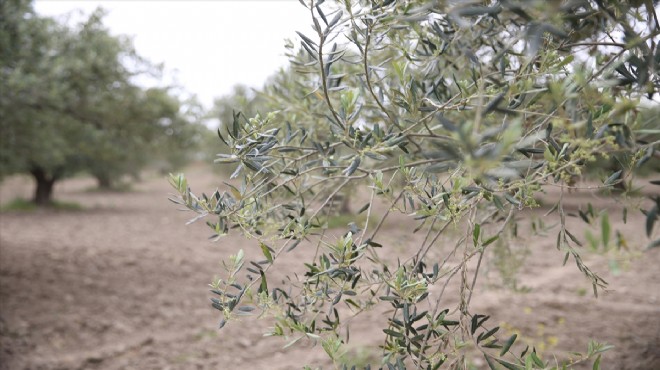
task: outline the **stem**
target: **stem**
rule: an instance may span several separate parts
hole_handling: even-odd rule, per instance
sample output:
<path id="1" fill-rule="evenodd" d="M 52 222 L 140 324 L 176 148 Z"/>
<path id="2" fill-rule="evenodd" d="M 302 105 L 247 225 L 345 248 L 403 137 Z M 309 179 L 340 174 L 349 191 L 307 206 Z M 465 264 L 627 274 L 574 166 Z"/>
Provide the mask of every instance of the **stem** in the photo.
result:
<path id="1" fill-rule="evenodd" d="M 469 306 L 476 283 L 484 253 L 485 247 L 479 251 L 479 258 L 471 285 L 467 301 L 467 305 Z M 508 213 L 507 217 L 496 234 L 494 235 L 501 235 L 505 228 L 508 224 L 512 217 L 514 208 L 511 206 Z"/>
<path id="2" fill-rule="evenodd" d="M 328 90 L 327 85 L 327 77 L 325 71 L 325 64 L 323 58 L 323 46 L 325 42 L 325 37 L 321 31 L 320 27 L 316 30 L 319 37 L 318 56 L 322 81 L 322 85 L 325 99 L 328 106 L 334 118 L 339 125 L 347 132 L 348 128 L 347 128 L 339 117 L 330 99 Z M 313 20 L 316 20 L 313 10 L 314 8 L 314 0 L 311 1 L 310 12 Z M 317 21 L 315 24 L 319 24 Z"/>
<path id="3" fill-rule="evenodd" d="M 373 89 L 371 82 L 368 64 L 368 56 L 369 46 L 371 38 L 371 30 L 376 21 L 374 19 L 374 23 L 370 24 L 365 30 L 366 34 L 364 49 L 363 58 L 363 65 L 367 87 L 373 98 L 379 107 L 387 116 L 390 122 L 396 126 L 400 130 L 404 130 L 396 121 L 390 112 L 386 109 L 378 98 Z"/>

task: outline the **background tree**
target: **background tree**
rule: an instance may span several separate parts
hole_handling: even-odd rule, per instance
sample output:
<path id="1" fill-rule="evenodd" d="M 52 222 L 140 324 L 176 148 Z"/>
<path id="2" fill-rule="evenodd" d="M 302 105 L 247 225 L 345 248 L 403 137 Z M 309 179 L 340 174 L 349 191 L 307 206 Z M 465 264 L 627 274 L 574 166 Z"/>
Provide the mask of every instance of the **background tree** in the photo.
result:
<path id="1" fill-rule="evenodd" d="M 234 176 L 243 178 L 242 186 L 196 197 L 182 174 L 171 177 L 180 197 L 172 200 L 198 213 L 197 217 L 214 216 L 208 223 L 219 238 L 234 228 L 255 241 L 254 248 L 264 257 L 247 262 L 243 249 L 224 262 L 225 276 L 213 282 L 212 305 L 223 313 L 221 326 L 238 315 L 259 312 L 274 319 L 271 335 L 318 340 L 330 358 L 340 367 L 350 318 L 382 306 L 389 308 L 387 324 L 383 327 L 382 363 L 389 368 L 468 368 L 467 353 L 479 353 L 493 370 L 552 367 L 533 350 L 514 351 L 515 336 L 500 339 L 484 314 L 471 311 L 470 304 L 482 261 L 493 243 L 507 235 L 523 210 L 538 206 L 537 199 L 545 188 L 574 189 L 573 179 L 598 160 L 616 157 L 616 168 L 601 178 L 602 184 L 587 187 L 609 192 L 614 184 L 632 181 L 636 168 L 654 158 L 660 132 L 657 121 L 643 116 L 641 102 L 651 105 L 660 85 L 658 37 L 660 30 L 653 2 L 583 1 L 484 1 L 454 2 L 345 0 L 336 2 L 306 1 L 313 31 L 300 33 L 300 47 L 290 46 L 291 67 L 297 74 L 280 74 L 265 89 L 271 113 L 248 118 L 236 115 L 221 138 L 231 149 L 220 161 L 239 164 Z M 350 185 L 365 191 L 367 202 L 358 210 L 369 215 L 364 222 L 349 225 L 339 237 L 325 230 L 319 216 L 335 194 Z M 557 249 L 576 264 L 597 294 L 607 283 L 583 262 L 576 245 L 582 244 L 567 221 L 562 196 L 551 209 L 558 222 Z M 418 221 L 415 231 L 424 233 L 423 243 L 408 246 L 408 255 L 387 259 L 394 252 L 379 233 L 386 219 L 398 211 Z M 313 260 L 300 262 L 305 273 L 289 277 L 288 284 L 274 286 L 268 275 L 286 253 L 302 244 L 317 249 Z M 647 203 L 647 233 L 650 238 L 660 206 L 658 197 Z M 596 369 L 605 346 L 593 343 L 578 363 L 594 358 Z M 452 229 L 458 236 L 451 245 L 440 246 L 438 240 Z M 456 284 L 459 292 L 453 300 L 443 298 L 445 285 Z M 614 201 L 626 202 L 629 194 L 625 192 Z M 441 293 L 428 294 L 434 285 Z"/>
<path id="2" fill-rule="evenodd" d="M 246 86 L 241 84 L 233 86 L 231 93 L 215 99 L 212 108 L 206 113 L 206 118 L 210 120 L 217 121 L 218 128 L 224 131 L 228 126 L 232 124 L 235 114 L 239 112 L 249 117 L 252 117 L 261 112 L 262 113 L 269 111 L 269 107 L 257 91 Z M 208 136 L 210 140 L 207 146 L 211 149 L 210 154 L 213 159 L 218 152 L 228 153 L 229 149 L 224 142 L 217 140 L 218 136 L 216 132 Z"/>
<path id="3" fill-rule="evenodd" d="M 213 108 L 208 113 L 208 117 L 220 120 L 220 126 L 228 127 L 233 121 L 233 113 L 237 112 L 241 112 L 247 116 L 252 117 L 259 113 L 262 109 L 267 109 L 264 99 L 258 92 L 240 84 L 233 87 L 230 93 L 214 100 Z"/>
<path id="4" fill-rule="evenodd" d="M 179 170 L 191 162 L 204 157 L 206 149 L 205 143 L 208 136 L 215 135 L 213 131 L 208 129 L 203 123 L 206 119 L 207 113 L 199 101 L 194 97 L 181 101 L 175 98 L 176 109 L 171 116 L 165 116 L 157 122 L 158 131 L 162 134 L 157 135 L 152 143 L 153 149 L 151 156 L 151 160 L 159 171 L 164 174 Z"/>
<path id="5" fill-rule="evenodd" d="M 149 165 L 155 166 L 162 172 L 167 173 L 181 168 L 191 160 L 201 141 L 201 133 L 207 129 L 200 124 L 203 115 L 201 106 L 194 100 L 183 102 L 177 97 L 171 94 L 167 88 L 152 88 L 146 89 L 133 87 L 128 91 L 122 92 L 115 105 L 106 100 L 108 110 L 114 107 L 114 111 L 108 111 L 106 116 L 98 115 L 107 126 L 103 129 L 92 131 L 83 150 L 84 156 L 88 160 L 84 168 L 97 179 L 101 188 L 111 188 L 126 174 L 138 179 L 140 171 Z"/>
<path id="6" fill-rule="evenodd" d="M 0 102 L 2 145 L 0 152 L 0 175 L 21 172 L 31 173 L 37 183 L 34 201 L 39 204 L 50 203 L 54 182 L 79 171 L 87 171 L 98 179 L 100 185 L 106 187 L 123 174 L 137 172 L 149 161 L 154 143 L 170 129 L 165 122 L 180 122 L 180 101 L 163 89 L 143 89 L 133 83 L 133 77 L 142 73 L 158 73 L 157 69 L 137 55 L 128 39 L 112 36 L 102 23 L 103 11 L 97 10 L 87 19 L 72 27 L 35 14 L 30 1 L 16 1 L 2 2 L 2 26 L 0 37 L 2 53 L 0 60 L 2 87 Z"/>

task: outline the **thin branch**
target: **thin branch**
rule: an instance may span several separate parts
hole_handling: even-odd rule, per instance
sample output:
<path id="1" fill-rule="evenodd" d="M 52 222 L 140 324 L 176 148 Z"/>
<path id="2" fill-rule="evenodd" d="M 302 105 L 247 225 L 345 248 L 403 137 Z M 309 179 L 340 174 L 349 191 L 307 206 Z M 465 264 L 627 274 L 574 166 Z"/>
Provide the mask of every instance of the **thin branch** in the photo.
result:
<path id="1" fill-rule="evenodd" d="M 316 30 L 319 37 L 318 56 L 324 96 L 327 104 L 333 116 L 336 121 L 344 130 L 348 130 L 348 129 L 339 117 L 330 99 L 327 84 L 327 77 L 325 71 L 325 63 L 323 57 L 323 48 L 325 41 L 325 35 L 321 31 L 320 27 Z M 310 12 L 314 21 L 317 18 L 314 15 L 314 0 L 311 1 Z M 319 23 L 315 22 L 317 24 Z"/>

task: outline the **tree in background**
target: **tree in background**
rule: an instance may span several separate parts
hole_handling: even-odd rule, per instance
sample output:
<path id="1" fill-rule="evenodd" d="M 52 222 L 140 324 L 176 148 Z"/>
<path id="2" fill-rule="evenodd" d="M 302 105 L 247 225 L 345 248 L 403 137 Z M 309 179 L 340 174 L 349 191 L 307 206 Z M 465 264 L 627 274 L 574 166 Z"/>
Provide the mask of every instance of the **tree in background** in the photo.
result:
<path id="1" fill-rule="evenodd" d="M 204 115 L 204 119 L 208 122 L 209 126 L 217 126 L 217 129 L 206 131 L 203 136 L 202 142 L 201 159 L 208 163 L 214 161 L 219 153 L 225 154 L 230 153 L 230 149 L 225 142 L 218 140 L 218 130 L 223 131 L 233 123 L 234 115 L 239 113 L 248 116 L 253 116 L 270 111 L 270 107 L 266 103 L 261 92 L 241 84 L 234 85 L 231 92 L 215 99 L 214 98 L 213 107 Z M 236 166 L 221 166 L 215 167 L 216 172 L 231 174 Z"/>
<path id="2" fill-rule="evenodd" d="M 215 99 L 213 107 L 208 113 L 209 118 L 219 119 L 221 126 L 228 127 L 233 121 L 235 112 L 240 112 L 249 117 L 253 117 L 262 110 L 268 108 L 259 92 L 251 89 L 246 86 L 240 84 L 233 87 L 231 93 L 219 98 Z"/>
<path id="3" fill-rule="evenodd" d="M 0 38 L 1 47 L 0 70 L 3 88 L 0 92 L 0 128 L 2 132 L 2 145 L 0 149 L 0 175 L 15 173 L 30 173 L 36 181 L 35 202 L 41 205 L 48 204 L 51 200 L 54 182 L 80 171 L 87 171 L 98 179 L 100 187 L 110 187 L 121 175 L 136 173 L 151 161 L 155 143 L 166 146 L 171 144 L 161 139 L 173 126 L 179 126 L 188 119 L 181 115 L 181 102 L 165 89 L 145 89 L 137 86 L 131 81 L 136 75 L 145 73 L 158 74 L 158 69 L 141 58 L 127 39 L 112 36 L 102 23 L 103 12 L 98 10 L 73 27 L 61 24 L 50 18 L 38 17 L 29 1 L 13 0 L 2 3 Z"/>
<path id="4" fill-rule="evenodd" d="M 214 220 L 207 222 L 218 238 L 235 229 L 251 240 L 261 257 L 250 261 L 241 249 L 224 262 L 225 275 L 213 282 L 212 306 L 222 313 L 221 327 L 238 316 L 258 313 L 273 320 L 270 335 L 318 341 L 337 367 L 352 365 L 343 362 L 351 319 L 380 307 L 388 308 L 388 317 L 382 329 L 382 365 L 392 369 L 468 368 L 468 355 L 482 355 L 490 368 L 524 369 L 552 367 L 534 350 L 515 347 L 516 335 L 502 339 L 483 313 L 472 312 L 470 304 L 484 256 L 500 238 L 506 243 L 523 210 L 536 207 L 545 188 L 577 189 L 572 180 L 597 160 L 617 157 L 616 167 L 588 189 L 609 192 L 616 183 L 631 183 L 636 169 L 655 158 L 660 128 L 657 121 L 644 114 L 642 103 L 654 106 L 660 84 L 660 28 L 653 2 L 587 1 L 343 1 L 301 1 L 309 12 L 313 31 L 300 33 L 300 47 L 289 46 L 292 73 L 280 73 L 264 90 L 272 113 L 245 118 L 237 114 L 220 137 L 232 149 L 218 160 L 239 165 L 233 176 L 242 178 L 242 185 L 196 197 L 183 175 L 173 175 L 170 182 L 181 195 L 173 201 Z M 341 235 L 327 231 L 320 218 L 333 196 L 350 185 L 365 192 L 365 222 L 349 224 Z M 581 259 L 574 225 L 567 223 L 562 196 L 550 212 L 557 220 L 556 248 L 582 272 L 597 294 L 607 283 Z M 398 256 L 379 231 L 392 213 L 406 214 L 418 223 L 413 232 L 423 233 L 423 242 L 409 245 L 405 255 Z M 300 261 L 302 272 L 277 285 L 268 276 L 288 252 L 302 245 L 317 249 L 312 260 Z M 578 360 L 559 365 L 569 367 L 593 359 L 595 369 L 606 346 L 594 343 Z M 646 202 L 646 233 L 651 237 L 660 206 L 659 197 Z M 447 284 L 458 286 L 456 297 L 443 297 Z M 593 212 L 581 214 L 583 221 L 593 223 Z M 452 229 L 457 237 L 439 243 Z M 602 222 L 603 234 L 609 238 L 609 224 Z M 626 203 L 628 192 L 613 200 Z"/>
<path id="5" fill-rule="evenodd" d="M 258 91 L 250 88 L 244 85 L 238 84 L 233 87 L 230 93 L 215 99 L 212 107 L 207 113 L 206 118 L 218 121 L 218 127 L 222 130 L 231 125 L 234 119 L 234 114 L 239 112 L 251 118 L 259 113 L 267 112 L 269 108 Z M 218 144 L 217 134 L 213 134 L 215 144 Z M 221 150 L 227 154 L 230 150 L 225 146 L 225 150 Z"/>
<path id="6" fill-rule="evenodd" d="M 176 99 L 177 107 L 176 114 L 158 121 L 159 130 L 165 133 L 157 136 L 152 143 L 154 148 L 151 156 L 155 166 L 163 175 L 179 170 L 190 162 L 199 159 L 201 152 L 205 150 L 205 143 L 207 136 L 214 133 L 203 124 L 207 114 L 200 102 L 194 97 L 181 101 Z"/>
<path id="7" fill-rule="evenodd" d="M 179 169 L 190 161 L 201 140 L 201 133 L 207 129 L 200 124 L 202 116 L 201 107 L 198 102 L 191 100 L 184 102 L 170 93 L 168 88 L 152 88 L 146 89 L 134 87 L 129 91 L 125 91 L 119 98 L 115 107 L 122 109 L 110 112 L 105 116 L 98 115 L 108 124 L 106 128 L 92 132 L 87 145 L 82 150 L 87 161 L 84 169 L 96 178 L 101 188 L 111 189 L 126 174 L 138 179 L 140 171 L 149 165 L 153 165 L 163 174 Z M 113 104 L 108 104 L 108 108 L 112 108 Z"/>

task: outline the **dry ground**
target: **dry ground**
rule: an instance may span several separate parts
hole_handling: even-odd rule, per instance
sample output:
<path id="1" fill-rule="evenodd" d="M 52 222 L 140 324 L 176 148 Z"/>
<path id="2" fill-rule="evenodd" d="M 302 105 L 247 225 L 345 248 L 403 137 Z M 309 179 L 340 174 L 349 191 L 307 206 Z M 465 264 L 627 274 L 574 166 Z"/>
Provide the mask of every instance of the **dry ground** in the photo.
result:
<path id="1" fill-rule="evenodd" d="M 57 199 L 77 202 L 85 207 L 83 211 L 60 211 L 10 212 L 0 214 L 0 369 L 295 369 L 305 363 L 330 368 L 319 348 L 307 345 L 281 349 L 285 342 L 262 337 L 266 322 L 249 321 L 217 331 L 218 315 L 208 304 L 207 285 L 219 270 L 219 261 L 240 247 L 249 250 L 257 246 L 238 237 L 228 237 L 215 244 L 207 241 L 208 229 L 201 223 L 183 226 L 191 214 L 179 212 L 166 198 L 170 190 L 166 180 L 155 176 L 136 185 L 131 192 L 111 193 L 88 190 L 94 183 L 85 179 L 68 180 L 56 188 Z M 499 287 L 493 259 L 486 262 L 472 311 L 491 315 L 505 333 L 519 332 L 523 341 L 535 345 L 547 355 L 571 349 L 585 350 L 589 338 L 617 346 L 602 359 L 603 369 L 660 369 L 660 249 L 618 256 L 606 256 L 585 252 L 585 260 L 610 282 L 610 291 L 597 299 L 592 296 L 589 284 L 571 262 L 562 268 L 563 255 L 554 248 L 556 227 L 545 237 L 525 236 L 512 247 L 530 252 L 516 279 L 519 292 Z M 612 227 L 634 235 L 628 242 L 633 249 L 648 242 L 643 231 L 643 215 L 632 211 L 625 226 L 619 217 L 611 216 Z M 352 324 L 357 343 L 378 343 L 382 338 L 378 315 L 372 315 Z M 17 195 L 28 197 L 32 186 L 28 179 L 19 177 L 6 180 L 0 187 L 0 202 L 5 203 Z M 411 224 L 400 220 L 389 225 L 386 236 L 393 247 L 405 252 L 409 240 L 403 238 Z M 191 182 L 199 189 L 212 190 L 220 181 L 199 168 L 190 171 Z M 585 196 L 597 207 L 608 199 L 594 195 L 572 194 L 570 201 Z M 369 350 L 355 347 L 354 356 L 369 359 Z M 522 223 L 543 217 L 542 210 L 529 213 Z M 286 272 L 297 259 L 291 258 L 278 267 Z M 578 218 L 570 219 L 578 231 L 584 226 Z M 617 261 L 621 270 L 614 275 L 610 262 Z M 475 359 L 474 368 L 484 368 L 486 364 Z"/>

